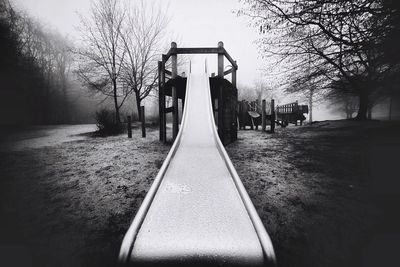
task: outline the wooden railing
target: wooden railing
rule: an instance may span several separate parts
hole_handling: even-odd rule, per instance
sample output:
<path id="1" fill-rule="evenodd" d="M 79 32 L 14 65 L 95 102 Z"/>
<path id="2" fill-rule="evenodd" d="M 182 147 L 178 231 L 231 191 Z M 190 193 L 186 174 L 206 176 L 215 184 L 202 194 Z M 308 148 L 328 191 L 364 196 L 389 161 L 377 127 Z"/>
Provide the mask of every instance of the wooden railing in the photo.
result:
<path id="1" fill-rule="evenodd" d="M 290 114 L 298 112 L 299 110 L 298 102 L 294 102 L 294 103 L 287 104 L 279 106 L 277 106 L 277 114 Z"/>

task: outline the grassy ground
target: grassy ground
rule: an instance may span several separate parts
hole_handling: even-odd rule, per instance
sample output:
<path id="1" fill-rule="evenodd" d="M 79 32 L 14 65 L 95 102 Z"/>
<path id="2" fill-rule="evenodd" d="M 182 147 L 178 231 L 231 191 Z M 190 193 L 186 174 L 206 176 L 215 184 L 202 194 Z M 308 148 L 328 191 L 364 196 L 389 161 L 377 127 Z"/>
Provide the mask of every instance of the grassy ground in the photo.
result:
<path id="1" fill-rule="evenodd" d="M 54 141 L 50 146 L 40 146 L 44 139 L 57 139 L 52 132 L 47 131 L 29 142 L 25 139 L 15 141 L 15 146 L 9 146 L 0 153 L 0 165 L 1 175 L 0 186 L 1 190 L 0 255 L 1 260 L 16 261 L 14 266 L 23 266 L 32 261 L 34 266 L 114 266 L 123 237 L 130 224 L 131 220 L 147 192 L 170 147 L 158 142 L 158 131 L 148 130 L 148 138 L 142 139 L 138 129 L 134 129 L 134 139 L 128 139 L 125 135 L 103 138 L 84 138 L 78 135 L 80 140 L 62 142 L 63 140 Z"/>
<path id="2" fill-rule="evenodd" d="M 399 160 L 397 155 L 400 143 L 400 126 L 380 122 L 326 121 L 303 127 L 279 128 L 274 135 L 251 131 L 243 131 L 239 133 L 239 141 L 227 147 L 228 152 L 274 243 L 280 266 L 371 266 L 390 266 L 382 263 L 393 261 L 393 248 L 400 252 L 397 245 L 400 240 L 398 226 L 399 194 L 399 184 L 396 173 Z"/>
<path id="3" fill-rule="evenodd" d="M 239 132 L 239 140 L 226 148 L 273 241 L 280 266 L 387 266 L 381 260 L 389 260 L 398 247 L 398 229 L 399 221 L 397 217 L 399 184 L 394 173 L 398 159 L 400 125 L 376 122 L 365 123 L 338 121 L 334 122 L 322 122 L 302 127 L 278 128 L 274 135 L 248 130 Z M 65 134 L 66 129 L 61 127 L 55 131 L 39 129 L 12 139 L 8 134 L 0 153 L 0 260 L 1 266 L 11 266 L 10 261 L 14 262 L 14 266 L 27 266 L 30 261 L 35 266 L 113 266 L 124 234 L 151 184 L 170 147 L 159 143 L 157 129 L 149 129 L 147 139 L 141 139 L 139 129 L 134 130 L 134 139 L 128 139 L 123 135 L 104 138 L 93 138 L 83 135 L 76 129 L 67 129 L 72 135 Z M 378 258 L 380 264 L 374 264 Z"/>

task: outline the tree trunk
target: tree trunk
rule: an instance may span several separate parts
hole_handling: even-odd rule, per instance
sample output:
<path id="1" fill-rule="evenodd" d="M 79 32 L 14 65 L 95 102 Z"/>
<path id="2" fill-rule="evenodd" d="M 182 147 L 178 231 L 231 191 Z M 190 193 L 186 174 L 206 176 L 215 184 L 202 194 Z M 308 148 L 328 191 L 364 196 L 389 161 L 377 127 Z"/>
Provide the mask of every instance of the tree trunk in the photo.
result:
<path id="1" fill-rule="evenodd" d="M 372 120 L 372 107 L 371 104 L 368 108 L 367 114 L 367 118 L 368 120 Z"/>
<path id="2" fill-rule="evenodd" d="M 366 91 L 362 89 L 359 95 L 359 106 L 358 113 L 356 117 L 357 120 L 365 120 L 367 119 L 368 103 L 368 95 Z"/>
<path id="3" fill-rule="evenodd" d="M 393 103 L 392 97 L 390 97 L 389 108 L 389 121 L 393 120 L 392 119 L 392 101 Z"/>
<path id="4" fill-rule="evenodd" d="M 135 93 L 136 104 L 137 108 L 138 116 L 138 120 L 141 121 L 141 101 L 140 97 L 138 93 Z"/>
<path id="5" fill-rule="evenodd" d="M 349 105 L 349 101 L 346 97 L 345 103 L 345 107 L 346 119 L 350 119 L 350 110 Z"/>
<path id="6" fill-rule="evenodd" d="M 116 123 L 119 124 L 121 123 L 120 118 L 118 102 L 117 91 L 117 84 L 115 78 L 113 81 L 113 89 L 114 99 L 115 113 Z"/>
<path id="7" fill-rule="evenodd" d="M 70 118 L 68 101 L 67 88 L 67 82 L 65 77 L 63 75 L 62 82 L 62 87 L 63 99 L 62 103 L 63 107 L 62 123 L 70 123 Z"/>
<path id="8" fill-rule="evenodd" d="M 310 89 L 309 102 L 309 123 L 312 123 L 313 121 L 313 116 L 312 118 L 313 112 L 313 100 L 314 88 L 312 88 Z"/>

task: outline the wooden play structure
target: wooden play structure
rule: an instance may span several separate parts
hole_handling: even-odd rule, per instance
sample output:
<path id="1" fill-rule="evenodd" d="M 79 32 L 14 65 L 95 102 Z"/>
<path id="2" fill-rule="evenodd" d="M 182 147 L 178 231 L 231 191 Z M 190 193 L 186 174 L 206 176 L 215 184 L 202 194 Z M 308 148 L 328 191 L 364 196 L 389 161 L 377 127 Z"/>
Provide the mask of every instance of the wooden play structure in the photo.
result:
<path id="1" fill-rule="evenodd" d="M 185 100 L 187 81 L 186 77 L 178 75 L 178 65 L 177 54 L 218 54 L 218 75 L 210 77 L 210 88 L 214 115 L 218 129 L 218 134 L 221 140 L 224 145 L 234 142 L 237 138 L 237 121 L 236 117 L 237 111 L 237 98 L 236 77 L 238 66 L 225 49 L 222 42 L 219 42 L 217 47 L 201 48 L 178 48 L 176 43 L 172 41 L 171 47 L 167 54 L 162 54 L 162 61 L 158 61 L 159 85 L 159 109 L 160 141 L 167 142 L 167 114 L 172 113 L 172 141 L 175 140 L 179 130 L 179 98 L 181 101 L 182 112 L 185 106 Z M 224 71 L 224 57 L 230 62 L 231 66 L 229 70 Z M 172 98 L 172 106 L 166 106 L 166 97 Z M 223 78 L 231 73 L 231 82 Z M 171 70 L 167 70 L 166 66 L 169 59 L 170 61 Z"/>
<path id="2" fill-rule="evenodd" d="M 274 133 L 275 123 L 282 127 L 286 127 L 290 123 L 294 123 L 297 127 L 299 120 L 301 126 L 306 118 L 303 114 L 308 114 L 308 105 L 298 105 L 297 100 L 296 102 L 275 107 L 275 101 L 272 99 L 268 107 L 266 100 L 258 100 L 250 102 L 245 100 L 238 102 L 238 115 L 239 129 L 245 129 L 248 125 L 252 130 L 257 129 L 261 125 L 264 132 L 266 129 L 266 125 L 270 125 L 270 132 Z"/>
<path id="3" fill-rule="evenodd" d="M 254 128 L 258 129 L 258 127 L 261 123 L 261 106 L 259 105 L 259 101 L 254 101 L 250 102 L 245 100 L 241 100 L 243 101 L 238 102 L 238 113 L 239 129 L 245 129 L 246 127 L 247 126 L 254 130 Z"/>
<path id="4" fill-rule="evenodd" d="M 263 101 L 258 100 L 250 102 L 245 100 L 240 101 L 238 104 L 238 115 L 239 129 L 245 129 L 248 125 L 252 130 L 257 129 L 261 125 L 263 131 L 265 131 L 267 125 L 270 125 L 270 131 L 274 132 L 276 120 L 275 122 L 275 106 L 273 98 L 268 107 L 266 100 L 261 100 Z"/>
<path id="5" fill-rule="evenodd" d="M 300 121 L 301 126 L 306 119 L 307 118 L 303 115 L 308 113 L 308 105 L 298 105 L 298 101 L 296 101 L 296 102 L 279 106 L 277 106 L 277 113 L 276 120 L 284 127 L 288 125 L 290 123 L 294 124 L 297 126 L 298 125 L 298 121 Z"/>
<path id="6" fill-rule="evenodd" d="M 174 134 L 178 127 L 177 110 L 178 96 L 186 96 L 181 100 L 185 103 L 179 131 L 172 146 L 123 239 L 118 259 L 121 266 L 197 266 L 276 267 L 276 258 L 274 248 L 268 233 L 263 224 L 221 141 L 230 142 L 237 130 L 231 119 L 236 120 L 236 92 L 234 84 L 224 80 L 223 63 L 223 56 L 227 56 L 221 42 L 217 49 L 206 50 L 200 49 L 178 50 L 173 43 L 172 54 L 187 52 L 218 52 L 218 77 L 210 77 L 207 66 L 199 71 L 193 71 L 189 68 L 186 87 L 179 84 L 185 77 L 177 78 L 175 65 L 171 74 L 174 78 L 162 83 L 160 106 L 165 104 L 163 93 L 173 95 L 175 104 L 172 109 L 174 117 Z M 165 140 L 165 116 L 160 128 L 161 137 Z M 165 64 L 160 64 L 161 73 L 165 74 Z M 164 116 L 167 110 L 163 105 L 160 113 Z M 237 66 L 232 64 L 231 71 L 236 72 Z M 220 127 L 217 131 L 216 120 Z M 182 95 L 185 88 L 186 94 Z"/>

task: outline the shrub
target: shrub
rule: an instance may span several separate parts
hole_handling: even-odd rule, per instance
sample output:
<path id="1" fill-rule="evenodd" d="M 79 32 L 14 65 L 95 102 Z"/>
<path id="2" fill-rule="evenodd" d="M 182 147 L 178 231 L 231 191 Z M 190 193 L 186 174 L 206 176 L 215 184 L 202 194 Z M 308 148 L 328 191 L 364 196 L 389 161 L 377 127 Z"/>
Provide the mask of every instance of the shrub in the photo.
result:
<path id="1" fill-rule="evenodd" d="M 97 111 L 95 115 L 95 117 L 97 124 L 98 130 L 97 132 L 101 135 L 113 135 L 118 134 L 123 132 L 123 128 L 122 125 L 117 123 L 115 119 L 115 114 L 112 112 L 106 109 L 102 109 L 98 111 Z"/>

